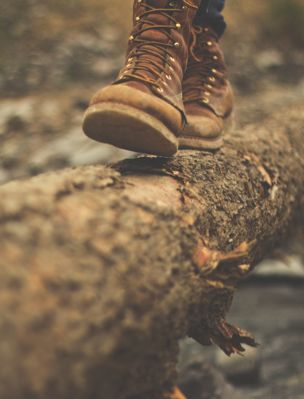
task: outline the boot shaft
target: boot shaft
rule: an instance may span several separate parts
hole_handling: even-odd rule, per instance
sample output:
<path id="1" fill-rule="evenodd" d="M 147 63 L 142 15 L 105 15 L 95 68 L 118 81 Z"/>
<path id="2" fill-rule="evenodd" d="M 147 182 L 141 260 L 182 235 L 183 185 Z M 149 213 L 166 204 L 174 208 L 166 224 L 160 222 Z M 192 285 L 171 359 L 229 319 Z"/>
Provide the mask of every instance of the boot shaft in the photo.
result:
<path id="1" fill-rule="evenodd" d="M 184 110 L 182 100 L 182 81 L 184 72 L 187 66 L 189 52 L 188 48 L 191 36 L 192 23 L 202 0 L 134 0 L 133 28 L 129 39 L 126 65 L 121 71 L 118 80 L 114 83 L 119 84 L 123 83 L 147 92 L 151 92 L 165 100 L 178 109 L 184 115 Z"/>
<path id="2" fill-rule="evenodd" d="M 233 93 L 228 78 L 228 74 L 223 52 L 220 47 L 217 34 L 211 27 L 206 26 L 204 27 L 193 27 L 193 40 L 190 46 L 188 66 L 184 76 L 183 89 L 184 103 L 200 102 L 204 105 L 209 107 L 218 116 L 223 117 L 231 113 L 233 105 Z"/>
<path id="3" fill-rule="evenodd" d="M 129 41 L 128 54 L 134 46 L 132 42 L 137 34 L 140 30 L 146 30 L 140 35 L 140 39 L 153 42 L 153 41 L 163 43 L 168 45 L 173 43 L 174 47 L 172 52 L 179 56 L 183 71 L 186 68 L 188 59 L 188 46 L 191 36 L 192 23 L 198 9 L 201 0 L 135 0 L 133 8 L 133 30 Z M 153 30 L 153 24 L 155 27 Z"/>

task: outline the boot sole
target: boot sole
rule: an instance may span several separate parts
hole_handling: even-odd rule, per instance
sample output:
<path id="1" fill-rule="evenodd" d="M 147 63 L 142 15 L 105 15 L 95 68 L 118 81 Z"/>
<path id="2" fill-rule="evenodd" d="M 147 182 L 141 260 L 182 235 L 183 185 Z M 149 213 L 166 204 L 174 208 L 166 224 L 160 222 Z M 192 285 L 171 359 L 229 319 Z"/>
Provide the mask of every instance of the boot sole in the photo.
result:
<path id="1" fill-rule="evenodd" d="M 120 148 L 136 152 L 144 153 L 163 156 L 172 156 L 177 152 L 178 146 L 178 140 L 174 133 L 169 130 L 165 125 L 156 118 L 140 110 L 118 103 L 103 103 L 90 106 L 85 113 L 84 117 L 83 126 L 84 133 L 90 138 L 96 141 L 113 145 Z"/>
<path id="2" fill-rule="evenodd" d="M 214 151 L 219 149 L 223 146 L 224 142 L 224 134 L 235 128 L 235 121 L 234 114 L 232 114 L 224 120 L 224 129 L 221 135 L 214 137 L 200 137 L 188 135 L 183 137 L 183 135 L 179 136 L 179 149 L 188 149 L 209 150 Z"/>
<path id="3" fill-rule="evenodd" d="M 215 138 L 217 139 L 198 138 L 195 136 L 180 136 L 179 139 L 179 148 L 182 149 L 187 149 L 208 150 L 216 150 L 220 149 L 223 145 L 224 142 L 223 137 Z"/>

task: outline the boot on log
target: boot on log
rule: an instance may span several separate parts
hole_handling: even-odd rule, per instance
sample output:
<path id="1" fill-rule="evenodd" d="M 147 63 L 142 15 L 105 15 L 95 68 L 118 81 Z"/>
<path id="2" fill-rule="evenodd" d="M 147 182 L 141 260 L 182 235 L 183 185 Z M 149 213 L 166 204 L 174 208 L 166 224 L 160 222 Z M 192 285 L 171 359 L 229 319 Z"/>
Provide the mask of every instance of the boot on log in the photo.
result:
<path id="1" fill-rule="evenodd" d="M 188 65 L 184 78 L 183 85 L 183 95 L 185 108 L 187 117 L 187 121 L 179 138 L 179 148 L 215 150 L 219 148 L 223 145 L 223 138 L 224 132 L 229 126 L 232 127 L 232 112 L 234 104 L 233 93 L 231 85 L 228 79 L 228 74 L 223 53 L 220 47 L 218 35 L 210 26 L 201 27 L 193 26 L 193 42 L 190 46 L 190 53 Z"/>
<path id="2" fill-rule="evenodd" d="M 159 0 L 134 0 L 133 30 L 130 36 L 126 64 L 115 83 L 97 92 L 85 114 L 83 126 L 84 131 L 89 137 L 102 142 L 112 144 L 118 147 L 134 151 L 166 156 L 174 155 L 178 148 L 178 141 L 177 137 L 182 128 L 185 121 L 185 116 L 182 95 L 182 83 L 183 75 L 187 65 L 189 52 L 188 47 L 190 40 L 192 22 L 196 14 L 200 0 L 177 1 Z"/>

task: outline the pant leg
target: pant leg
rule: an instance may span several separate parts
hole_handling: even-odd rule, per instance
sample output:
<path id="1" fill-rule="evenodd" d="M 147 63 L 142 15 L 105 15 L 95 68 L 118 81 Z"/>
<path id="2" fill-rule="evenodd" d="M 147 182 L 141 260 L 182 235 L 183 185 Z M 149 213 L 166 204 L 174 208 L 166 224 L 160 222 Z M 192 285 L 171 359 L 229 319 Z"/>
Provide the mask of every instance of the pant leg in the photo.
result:
<path id="1" fill-rule="evenodd" d="M 222 14 L 223 8 L 224 10 L 225 0 L 203 0 L 199 9 L 195 20 L 195 24 L 202 26 L 209 25 L 217 32 L 219 36 L 222 36 L 226 28 L 226 23 Z"/>

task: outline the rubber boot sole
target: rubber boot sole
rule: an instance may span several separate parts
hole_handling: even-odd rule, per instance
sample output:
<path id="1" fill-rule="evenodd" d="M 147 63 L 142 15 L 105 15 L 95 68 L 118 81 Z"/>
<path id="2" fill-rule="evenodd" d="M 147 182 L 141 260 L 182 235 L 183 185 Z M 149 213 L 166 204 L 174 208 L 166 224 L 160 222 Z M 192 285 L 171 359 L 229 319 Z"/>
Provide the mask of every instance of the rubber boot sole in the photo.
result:
<path id="1" fill-rule="evenodd" d="M 179 137 L 179 149 L 187 149 L 216 151 L 222 147 L 224 143 L 224 137 L 226 133 L 232 130 L 235 126 L 235 120 L 233 114 L 224 120 L 224 127 L 223 131 L 220 135 L 213 137 L 200 137 L 187 133 L 187 135 L 183 135 L 183 132 Z M 191 131 L 191 125 L 189 125 L 183 128 L 189 132 Z"/>
<path id="2" fill-rule="evenodd" d="M 214 151 L 219 149 L 223 146 L 224 140 L 222 136 L 214 139 L 204 138 L 199 138 L 195 136 L 189 136 L 191 135 L 183 137 L 184 136 L 179 136 L 179 148 L 182 149 L 204 150 L 210 150 L 210 151 L 214 150 Z"/>
<path id="3" fill-rule="evenodd" d="M 164 156 L 172 156 L 177 152 L 178 146 L 178 140 L 174 133 L 169 130 L 161 121 L 147 113 L 132 107 L 117 103 L 111 102 L 104 102 L 89 107 L 84 115 L 83 130 L 88 137 L 96 141 L 113 145 L 120 148 L 136 152 Z"/>

